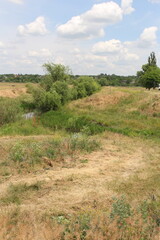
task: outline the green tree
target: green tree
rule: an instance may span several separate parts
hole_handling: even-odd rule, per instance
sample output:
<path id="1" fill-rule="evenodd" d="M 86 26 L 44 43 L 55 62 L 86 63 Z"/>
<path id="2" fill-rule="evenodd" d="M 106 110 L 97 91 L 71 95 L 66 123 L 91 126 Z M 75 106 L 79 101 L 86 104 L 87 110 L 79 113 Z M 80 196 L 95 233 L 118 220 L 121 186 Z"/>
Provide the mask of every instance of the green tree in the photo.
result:
<path id="1" fill-rule="evenodd" d="M 62 105 L 64 104 L 69 100 L 70 96 L 70 90 L 67 83 L 65 82 L 58 81 L 53 84 L 52 85 L 50 92 L 56 91 L 60 96 L 61 97 L 61 101 Z"/>
<path id="2" fill-rule="evenodd" d="M 43 89 L 44 88 L 38 87 L 36 88 L 34 88 L 33 92 L 32 92 L 34 100 L 34 104 L 37 109 L 43 112 L 45 112 L 51 110 L 57 110 L 61 105 L 61 97 L 54 89 L 52 92 L 48 92 Z"/>
<path id="3" fill-rule="evenodd" d="M 65 81 L 69 80 L 69 79 L 71 72 L 69 68 L 68 67 L 61 64 L 47 63 L 46 62 L 43 66 L 46 72 L 47 73 L 45 78 L 42 84 L 42 86 L 46 86 L 46 90 L 49 90 L 54 82 L 61 81 Z"/>
<path id="4" fill-rule="evenodd" d="M 143 65 L 142 66 L 142 70 L 137 72 L 138 85 L 145 87 L 145 88 L 151 90 L 149 89 L 154 88 L 158 86 L 158 83 L 160 83 L 160 68 L 158 68 L 157 63 L 156 57 L 154 52 L 152 52 L 148 58 L 148 63 Z"/>

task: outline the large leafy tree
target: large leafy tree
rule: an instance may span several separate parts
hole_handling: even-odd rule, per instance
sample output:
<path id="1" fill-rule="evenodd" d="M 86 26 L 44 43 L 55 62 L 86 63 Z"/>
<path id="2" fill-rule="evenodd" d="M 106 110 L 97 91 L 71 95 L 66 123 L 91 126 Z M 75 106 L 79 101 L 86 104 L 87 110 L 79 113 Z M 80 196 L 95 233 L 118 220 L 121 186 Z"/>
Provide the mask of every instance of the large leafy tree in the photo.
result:
<path id="1" fill-rule="evenodd" d="M 44 82 L 44 86 L 45 84 L 48 91 L 51 88 L 52 84 L 58 81 L 67 81 L 69 79 L 71 72 L 69 68 L 68 67 L 61 64 L 47 63 L 46 62 L 43 66 L 43 68 L 44 68 L 46 72 L 46 76 Z"/>
<path id="2" fill-rule="evenodd" d="M 148 63 L 143 65 L 142 66 L 142 70 L 137 72 L 138 82 L 138 84 L 150 90 L 152 88 L 154 88 L 158 86 L 158 83 L 160 83 L 160 68 L 157 66 L 157 62 L 156 57 L 154 52 L 152 52 L 148 58 Z"/>

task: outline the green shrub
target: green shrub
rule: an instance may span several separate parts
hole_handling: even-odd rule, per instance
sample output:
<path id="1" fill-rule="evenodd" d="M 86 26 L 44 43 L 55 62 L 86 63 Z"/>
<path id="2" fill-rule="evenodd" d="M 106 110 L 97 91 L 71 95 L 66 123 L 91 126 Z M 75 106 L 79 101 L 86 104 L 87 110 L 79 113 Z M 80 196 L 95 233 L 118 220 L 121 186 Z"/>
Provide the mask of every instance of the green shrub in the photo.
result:
<path id="1" fill-rule="evenodd" d="M 46 91 L 42 88 L 38 87 L 39 88 L 34 89 L 33 93 L 34 103 L 37 109 L 38 109 L 43 112 L 49 111 L 50 110 L 54 110 L 58 109 L 61 105 L 61 97 L 54 89 L 52 92 L 48 92 Z"/>
<path id="2" fill-rule="evenodd" d="M 8 123 L 13 122 L 20 118 L 22 115 L 22 109 L 19 101 L 15 99 L 5 98 L 0 98 L 0 125 L 2 125 Z"/>
<path id="3" fill-rule="evenodd" d="M 51 93 L 55 91 L 58 93 L 61 98 L 61 102 L 63 106 L 67 101 L 68 101 L 70 97 L 70 93 L 68 85 L 66 82 L 56 81 L 58 82 L 55 82 L 52 86 L 50 92 L 51 90 Z"/>
<path id="4" fill-rule="evenodd" d="M 77 94 L 77 98 L 83 98 L 87 96 L 86 88 L 85 87 L 84 83 L 81 83 L 81 82 L 77 84 L 76 88 Z"/>
<path id="5" fill-rule="evenodd" d="M 76 87 L 78 95 L 78 98 L 81 98 L 92 95 L 95 92 L 100 89 L 100 85 L 91 77 L 83 76 L 84 77 L 79 77 L 74 83 Z"/>

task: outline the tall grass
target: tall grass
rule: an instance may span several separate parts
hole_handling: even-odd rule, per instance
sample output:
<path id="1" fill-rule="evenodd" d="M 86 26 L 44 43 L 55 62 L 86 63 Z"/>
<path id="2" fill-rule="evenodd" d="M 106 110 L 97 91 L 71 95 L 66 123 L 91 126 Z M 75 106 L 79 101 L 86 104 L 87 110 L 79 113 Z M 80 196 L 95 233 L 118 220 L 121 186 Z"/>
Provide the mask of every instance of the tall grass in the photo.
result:
<path id="1" fill-rule="evenodd" d="M 15 99 L 4 98 L 0 98 L 0 126 L 2 125 L 10 122 L 14 122 L 20 118 L 22 113 L 22 109 L 19 101 Z"/>

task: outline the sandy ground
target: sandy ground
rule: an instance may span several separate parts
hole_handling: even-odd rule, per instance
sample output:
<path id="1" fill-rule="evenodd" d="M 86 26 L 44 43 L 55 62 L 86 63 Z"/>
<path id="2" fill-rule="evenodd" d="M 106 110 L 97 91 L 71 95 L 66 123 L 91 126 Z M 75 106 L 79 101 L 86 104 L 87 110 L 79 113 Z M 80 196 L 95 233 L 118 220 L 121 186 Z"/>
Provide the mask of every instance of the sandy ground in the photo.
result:
<path id="1" fill-rule="evenodd" d="M 0 83 L 0 97 L 4 97 L 15 98 L 21 95 L 26 93 L 26 89 L 25 84 L 21 83 L 23 84 L 17 83 Z"/>

